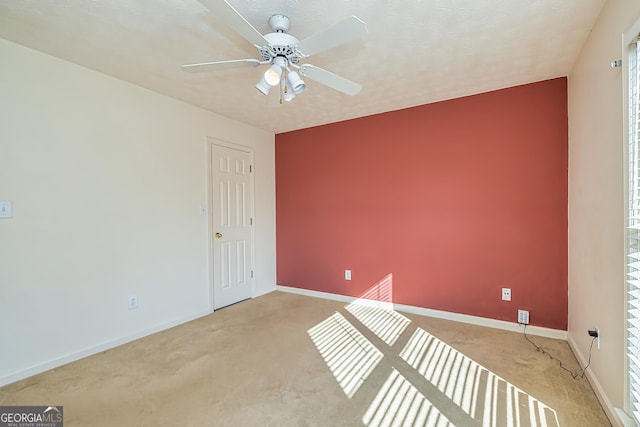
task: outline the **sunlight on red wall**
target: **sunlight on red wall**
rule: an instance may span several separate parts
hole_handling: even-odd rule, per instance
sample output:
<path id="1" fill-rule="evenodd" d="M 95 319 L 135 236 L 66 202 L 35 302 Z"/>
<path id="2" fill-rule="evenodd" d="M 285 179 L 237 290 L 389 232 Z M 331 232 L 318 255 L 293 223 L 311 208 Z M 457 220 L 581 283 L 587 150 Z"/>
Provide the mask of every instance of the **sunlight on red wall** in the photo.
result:
<path id="1" fill-rule="evenodd" d="M 393 274 L 393 300 L 397 303 L 516 322 L 518 309 L 530 310 L 530 324 L 563 330 L 567 328 L 567 84 L 565 77 L 552 80 L 276 135 L 277 269 L 278 284 L 357 297 L 386 275 Z M 501 301 L 501 287 L 512 288 L 512 302 Z M 352 270 L 352 281 L 344 281 L 344 269 Z"/>

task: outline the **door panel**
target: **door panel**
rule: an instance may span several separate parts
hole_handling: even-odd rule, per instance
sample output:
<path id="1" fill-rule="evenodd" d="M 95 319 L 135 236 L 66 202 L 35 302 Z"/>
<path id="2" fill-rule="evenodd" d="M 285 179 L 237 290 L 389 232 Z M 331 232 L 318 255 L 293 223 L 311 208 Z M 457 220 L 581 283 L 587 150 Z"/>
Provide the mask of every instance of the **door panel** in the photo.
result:
<path id="1" fill-rule="evenodd" d="M 227 147 L 212 144 L 212 195 L 213 213 L 212 218 L 213 246 L 214 310 L 251 297 L 253 293 L 252 264 L 253 233 L 251 221 L 252 208 L 251 179 L 251 153 Z"/>

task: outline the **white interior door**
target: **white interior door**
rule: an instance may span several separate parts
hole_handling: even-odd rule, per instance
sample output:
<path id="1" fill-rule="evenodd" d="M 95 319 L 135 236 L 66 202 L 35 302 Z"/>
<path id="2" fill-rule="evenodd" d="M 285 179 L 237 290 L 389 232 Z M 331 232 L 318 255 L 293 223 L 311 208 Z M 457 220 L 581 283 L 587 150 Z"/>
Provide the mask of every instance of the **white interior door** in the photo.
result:
<path id="1" fill-rule="evenodd" d="M 251 177 L 251 152 L 213 144 L 211 152 L 212 206 L 213 287 L 214 310 L 253 297 L 253 234 L 252 203 L 253 199 Z"/>

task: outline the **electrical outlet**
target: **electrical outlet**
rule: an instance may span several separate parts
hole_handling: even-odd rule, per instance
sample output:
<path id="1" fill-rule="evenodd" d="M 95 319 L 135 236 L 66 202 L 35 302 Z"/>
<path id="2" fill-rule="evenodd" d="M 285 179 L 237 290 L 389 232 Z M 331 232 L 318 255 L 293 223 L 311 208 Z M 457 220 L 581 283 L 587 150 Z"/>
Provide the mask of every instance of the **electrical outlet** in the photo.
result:
<path id="1" fill-rule="evenodd" d="M 589 336 L 596 340 L 597 348 L 600 349 L 600 333 L 598 328 L 597 327 L 592 330 L 589 330 L 587 331 Z"/>
<path id="2" fill-rule="evenodd" d="M 138 304 L 138 300 L 137 295 L 133 294 L 128 296 L 128 307 L 129 309 L 133 309 L 137 308 Z"/>
<path id="3" fill-rule="evenodd" d="M 344 274 L 345 280 L 351 280 L 351 270 L 347 270 L 349 269 L 345 270 Z"/>
<path id="4" fill-rule="evenodd" d="M 518 310 L 518 323 L 521 324 L 529 324 L 529 311 L 525 310 Z"/>
<path id="5" fill-rule="evenodd" d="M 0 218 L 11 218 L 13 217 L 12 208 L 12 201 L 10 200 L 0 200 Z"/>
<path id="6" fill-rule="evenodd" d="M 505 301 L 511 301 L 511 289 L 509 288 L 502 288 L 502 300 Z"/>

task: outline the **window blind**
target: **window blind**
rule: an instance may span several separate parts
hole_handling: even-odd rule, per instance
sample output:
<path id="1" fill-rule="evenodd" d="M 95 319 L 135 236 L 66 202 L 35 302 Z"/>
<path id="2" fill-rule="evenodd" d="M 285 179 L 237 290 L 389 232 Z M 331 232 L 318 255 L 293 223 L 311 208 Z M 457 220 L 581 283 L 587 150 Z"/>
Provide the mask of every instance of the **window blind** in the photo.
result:
<path id="1" fill-rule="evenodd" d="M 640 57 L 638 38 L 636 37 L 629 50 L 629 115 L 628 190 L 627 237 L 626 253 L 627 271 L 627 293 L 628 349 L 630 411 L 636 422 L 640 425 L 640 133 L 640 102 L 638 64 Z"/>

